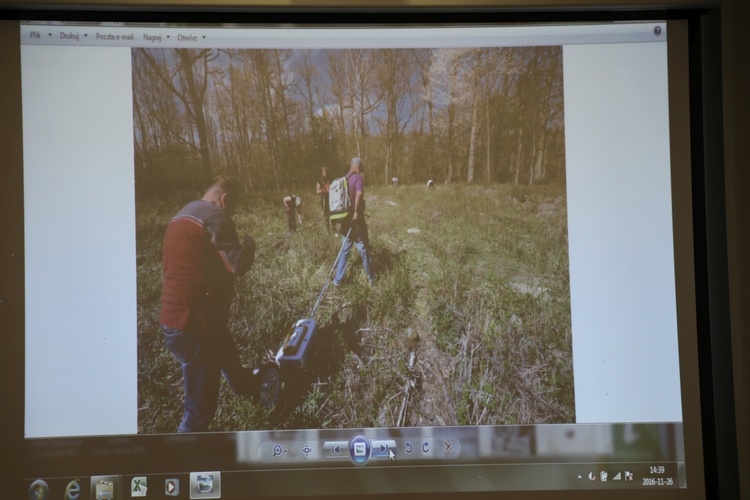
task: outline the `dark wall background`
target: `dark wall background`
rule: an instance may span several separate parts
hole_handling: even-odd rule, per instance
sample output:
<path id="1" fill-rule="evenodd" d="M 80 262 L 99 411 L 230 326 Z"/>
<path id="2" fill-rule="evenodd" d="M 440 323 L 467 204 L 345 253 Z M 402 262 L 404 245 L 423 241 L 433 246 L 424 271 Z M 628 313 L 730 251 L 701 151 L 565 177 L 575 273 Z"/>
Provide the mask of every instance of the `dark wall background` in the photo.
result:
<path id="1" fill-rule="evenodd" d="M 750 150 L 747 139 L 750 134 L 750 66 L 748 62 L 750 58 L 750 0 L 722 0 L 721 8 L 724 132 L 724 151 L 728 272 L 732 357 L 734 372 L 734 397 L 737 428 L 737 450 L 738 454 L 740 498 L 750 498 L 750 366 L 750 270 Z"/>

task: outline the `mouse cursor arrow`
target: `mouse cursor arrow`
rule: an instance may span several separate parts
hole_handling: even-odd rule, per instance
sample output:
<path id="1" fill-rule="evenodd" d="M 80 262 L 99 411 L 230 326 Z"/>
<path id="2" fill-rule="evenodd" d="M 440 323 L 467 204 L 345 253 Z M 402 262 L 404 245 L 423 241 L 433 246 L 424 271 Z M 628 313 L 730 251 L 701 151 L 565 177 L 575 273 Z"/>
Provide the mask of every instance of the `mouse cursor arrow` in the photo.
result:
<path id="1" fill-rule="evenodd" d="M 394 452 L 390 449 L 389 450 L 389 459 L 391 460 L 395 460 L 395 456 Z"/>

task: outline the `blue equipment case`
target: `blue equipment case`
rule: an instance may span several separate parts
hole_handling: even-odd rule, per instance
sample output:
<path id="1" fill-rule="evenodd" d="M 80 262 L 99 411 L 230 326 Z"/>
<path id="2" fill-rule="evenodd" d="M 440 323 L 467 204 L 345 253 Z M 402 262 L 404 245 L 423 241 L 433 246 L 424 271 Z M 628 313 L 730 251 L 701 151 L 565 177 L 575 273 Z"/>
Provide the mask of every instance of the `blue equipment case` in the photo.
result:
<path id="1" fill-rule="evenodd" d="M 297 321 L 292 327 L 292 331 L 282 346 L 277 356 L 277 360 L 282 370 L 289 368 L 300 369 L 306 366 L 310 357 L 316 334 L 316 323 L 314 319 L 310 318 L 305 318 Z"/>

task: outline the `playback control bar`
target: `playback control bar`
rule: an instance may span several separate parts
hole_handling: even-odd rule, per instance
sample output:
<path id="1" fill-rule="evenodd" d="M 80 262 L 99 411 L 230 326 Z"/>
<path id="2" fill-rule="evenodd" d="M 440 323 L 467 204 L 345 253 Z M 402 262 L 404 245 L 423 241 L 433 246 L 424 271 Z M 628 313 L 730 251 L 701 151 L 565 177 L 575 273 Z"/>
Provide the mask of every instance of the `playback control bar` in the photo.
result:
<path id="1" fill-rule="evenodd" d="M 449 437 L 433 438 L 371 439 L 363 435 L 358 435 L 349 440 L 297 441 L 269 441 L 261 443 L 258 449 L 258 458 L 263 463 L 286 463 L 348 460 L 357 465 L 364 465 L 375 462 L 417 461 L 439 459 L 457 459 L 461 453 L 461 442 L 456 438 Z"/>

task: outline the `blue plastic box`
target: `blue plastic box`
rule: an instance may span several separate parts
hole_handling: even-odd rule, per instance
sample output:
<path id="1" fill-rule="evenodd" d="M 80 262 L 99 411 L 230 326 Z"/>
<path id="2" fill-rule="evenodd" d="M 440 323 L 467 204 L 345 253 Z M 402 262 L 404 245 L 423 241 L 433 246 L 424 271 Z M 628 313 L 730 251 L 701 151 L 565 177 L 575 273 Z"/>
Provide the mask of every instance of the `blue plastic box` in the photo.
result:
<path id="1" fill-rule="evenodd" d="M 316 334 L 316 323 L 314 319 L 310 318 L 301 319 L 295 323 L 289 336 L 282 346 L 277 359 L 282 369 L 291 368 L 301 369 L 306 366 L 313 351 L 313 346 Z"/>

